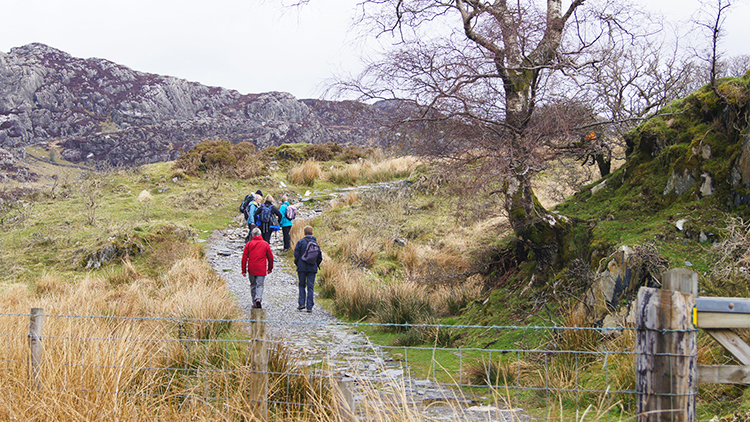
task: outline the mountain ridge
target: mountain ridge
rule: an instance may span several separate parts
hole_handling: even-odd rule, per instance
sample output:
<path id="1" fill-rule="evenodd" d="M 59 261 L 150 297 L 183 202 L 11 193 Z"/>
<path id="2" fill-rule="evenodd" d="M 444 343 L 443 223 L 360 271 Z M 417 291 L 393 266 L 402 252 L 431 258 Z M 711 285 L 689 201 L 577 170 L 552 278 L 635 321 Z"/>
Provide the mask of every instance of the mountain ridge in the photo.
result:
<path id="1" fill-rule="evenodd" d="M 242 94 L 235 90 L 208 86 L 174 77 L 136 71 L 105 59 L 97 58 L 81 59 L 44 44 L 34 43 L 0 54 L 0 150 L 2 172 L 19 167 L 18 161 L 10 165 L 8 155 L 17 161 L 28 146 L 39 145 L 54 149 L 68 162 L 94 167 L 138 165 L 172 160 L 204 139 L 226 139 L 233 143 L 250 142 L 260 148 L 294 142 L 318 143 L 335 142 L 346 145 L 383 145 L 385 137 L 378 129 L 380 121 L 391 113 L 392 109 L 351 101 L 299 100 L 289 93 L 277 92 Z"/>

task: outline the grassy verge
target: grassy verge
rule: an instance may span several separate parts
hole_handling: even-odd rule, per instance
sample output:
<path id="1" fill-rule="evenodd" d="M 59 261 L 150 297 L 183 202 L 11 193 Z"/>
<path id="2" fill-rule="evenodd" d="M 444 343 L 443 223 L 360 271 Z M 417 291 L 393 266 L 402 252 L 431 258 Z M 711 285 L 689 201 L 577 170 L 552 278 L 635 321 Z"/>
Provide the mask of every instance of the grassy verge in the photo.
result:
<path id="1" fill-rule="evenodd" d="M 206 270 L 200 242 L 213 230 L 240 225 L 237 208 L 245 194 L 259 189 L 278 198 L 283 192 L 300 199 L 306 193 L 406 177 L 412 184 L 410 189 L 358 191 L 318 198 L 307 204 L 326 211 L 313 221 L 297 220 L 292 233 L 293 241 L 300 239 L 303 225 L 312 224 L 326 255 L 317 286 L 323 303 L 344 319 L 394 325 L 383 328 L 363 328 L 374 342 L 389 346 L 392 358 L 407 362 L 416 378 L 434 378 L 444 383 L 471 384 L 487 392 L 484 404 L 512 399 L 542 418 L 572 420 L 588 406 L 614 419 L 632 409 L 632 397 L 617 394 L 602 402 L 598 394 L 571 394 L 568 390 L 597 390 L 610 383 L 620 389 L 632 387 L 632 365 L 626 355 L 582 359 L 576 355 L 552 352 L 563 350 L 591 351 L 598 347 L 627 348 L 627 337 L 597 338 L 593 347 L 588 336 L 565 335 L 553 330 L 473 330 L 459 333 L 449 328 L 403 328 L 397 324 L 492 325 L 511 326 L 584 324 L 563 319 L 566 307 L 533 289 L 524 291 L 533 268 L 521 267 L 514 277 L 489 283 L 488 265 L 497 263 L 508 228 L 502 216 L 487 211 L 499 209 L 498 199 L 467 201 L 447 195 L 425 167 L 412 160 L 381 157 L 351 164 L 334 157 L 319 161 L 282 162 L 278 169 L 255 174 L 248 169 L 192 173 L 163 163 L 126 171 L 68 177 L 0 208 L 0 267 L 4 305 L 11 312 L 26 313 L 30 307 L 44 307 L 47 313 L 146 317 L 231 319 L 237 311 L 222 291 L 221 282 L 196 276 Z M 661 236 L 660 250 L 675 265 L 701 248 L 695 242 L 678 240 L 671 223 L 688 213 L 698 213 L 721 227 L 720 216 L 706 201 L 670 208 L 643 217 L 632 203 L 640 197 L 620 198 L 614 188 L 591 193 L 591 186 L 559 207 L 562 212 L 596 224 L 593 241 L 604 249 Z M 185 327 L 198 342 L 191 361 L 171 350 L 157 357 L 163 367 L 186 365 L 196 368 L 191 377 L 210 367 L 243 367 L 247 353 L 242 347 L 221 345 L 244 339 L 242 329 L 217 325 Z M 171 417 L 186 408 L 179 398 L 192 389 L 204 388 L 203 381 L 236 394 L 238 401 L 243 393 L 241 379 L 203 380 L 197 386 L 189 377 L 112 373 L 106 377 L 118 391 L 167 391 L 167 401 L 146 403 Z M 718 387 L 702 389 L 703 408 L 714 410 L 722 400 L 736 405 L 743 391 Z M 148 323 L 136 339 L 158 334 L 180 341 L 180 327 Z M 96 405 L 143 413 L 142 402 L 83 403 L 87 412 Z M 319 404 L 327 401 L 313 381 L 299 381 L 302 394 Z M 539 389 L 508 394 L 499 379 Z M 97 386 L 83 373 L 67 375 L 92 389 Z M 112 328 L 105 325 L 90 331 L 105 338 Z M 120 349 L 107 358 L 111 366 L 127 352 Z M 693 259 L 696 269 L 707 268 L 709 259 Z M 550 350 L 544 353 L 499 352 L 495 351 Z M 21 385 L 21 374 L 4 382 Z M 39 415 L 52 416 L 54 402 Z M 278 381 L 284 390 L 298 381 Z M 5 404 L 10 416 L 21 409 Z M 75 338 L 82 328 L 74 328 L 68 335 Z M 638 221 L 641 231 L 627 230 Z M 194 407 L 194 415 L 210 410 Z M 232 408 L 245 409 L 239 401 Z M 240 172 L 253 177 L 238 178 Z"/>

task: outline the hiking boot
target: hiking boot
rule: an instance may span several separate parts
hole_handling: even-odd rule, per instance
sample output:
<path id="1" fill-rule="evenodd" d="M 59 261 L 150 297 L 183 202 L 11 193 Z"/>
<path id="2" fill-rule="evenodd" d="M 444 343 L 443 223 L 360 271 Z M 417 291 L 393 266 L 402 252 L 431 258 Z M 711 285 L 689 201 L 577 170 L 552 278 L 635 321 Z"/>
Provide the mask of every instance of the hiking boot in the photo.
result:
<path id="1" fill-rule="evenodd" d="M 305 308 L 304 304 L 303 306 L 298 306 L 297 310 L 300 311 L 304 310 Z"/>
<path id="2" fill-rule="evenodd" d="M 312 309 L 306 309 L 307 314 L 308 313 L 312 313 Z"/>
<path id="3" fill-rule="evenodd" d="M 261 303 L 261 301 L 260 300 L 256 300 L 253 306 L 253 308 L 261 309 L 262 308 Z"/>

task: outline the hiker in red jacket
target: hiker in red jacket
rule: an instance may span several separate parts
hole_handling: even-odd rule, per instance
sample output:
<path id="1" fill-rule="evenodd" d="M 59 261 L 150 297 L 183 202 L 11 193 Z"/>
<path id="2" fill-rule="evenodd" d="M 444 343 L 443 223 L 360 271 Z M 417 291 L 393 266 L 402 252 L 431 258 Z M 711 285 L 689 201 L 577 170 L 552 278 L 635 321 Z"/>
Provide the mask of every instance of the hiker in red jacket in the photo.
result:
<path id="1" fill-rule="evenodd" d="M 241 265 L 242 276 L 248 275 L 251 287 L 251 293 L 253 300 L 252 308 L 261 308 L 261 304 L 264 286 L 264 282 L 266 275 L 271 273 L 273 269 L 274 257 L 271 250 L 270 244 L 262 238 L 260 229 L 256 227 L 251 231 L 252 239 L 245 244 Z"/>

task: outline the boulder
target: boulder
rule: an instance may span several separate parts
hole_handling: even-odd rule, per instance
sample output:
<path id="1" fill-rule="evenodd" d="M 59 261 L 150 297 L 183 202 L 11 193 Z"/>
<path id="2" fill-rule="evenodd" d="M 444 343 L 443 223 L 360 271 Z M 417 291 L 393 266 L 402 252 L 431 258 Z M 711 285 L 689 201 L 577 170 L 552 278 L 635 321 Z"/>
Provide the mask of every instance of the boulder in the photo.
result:
<path id="1" fill-rule="evenodd" d="M 580 306 L 591 322 L 600 322 L 605 316 L 618 309 L 621 304 L 629 304 L 630 298 L 634 296 L 641 286 L 649 285 L 653 274 L 647 274 L 644 268 L 642 260 L 635 251 L 627 246 L 622 246 L 613 254 L 604 271 L 597 273 L 590 288 L 586 293 Z"/>

